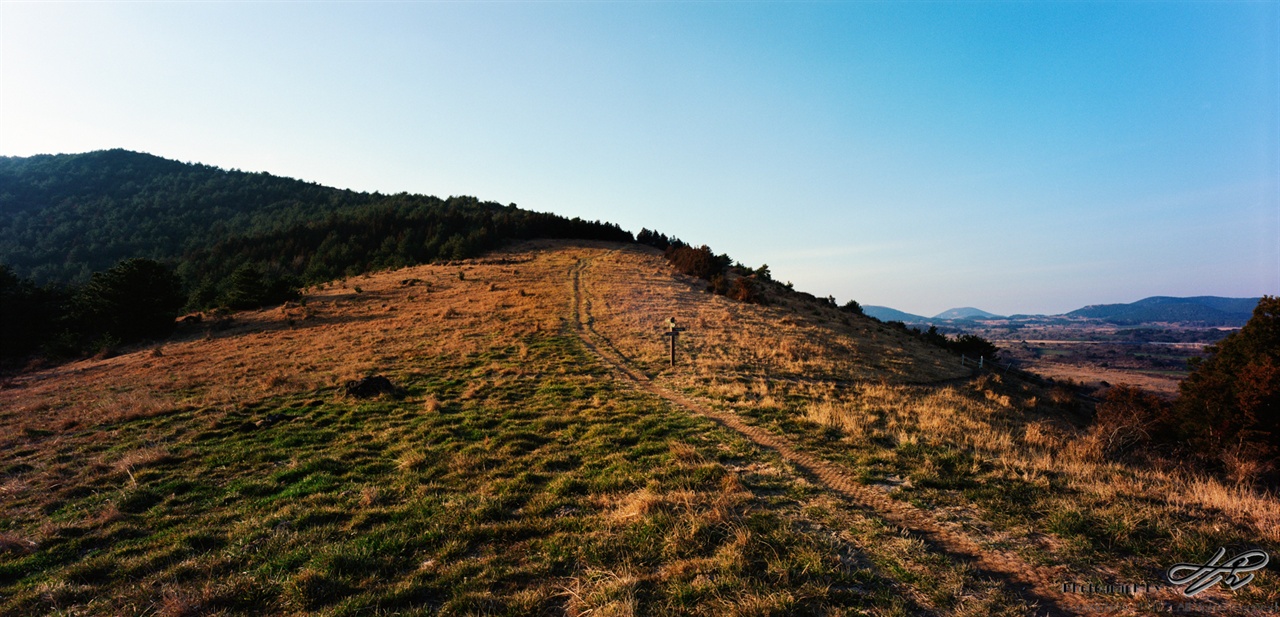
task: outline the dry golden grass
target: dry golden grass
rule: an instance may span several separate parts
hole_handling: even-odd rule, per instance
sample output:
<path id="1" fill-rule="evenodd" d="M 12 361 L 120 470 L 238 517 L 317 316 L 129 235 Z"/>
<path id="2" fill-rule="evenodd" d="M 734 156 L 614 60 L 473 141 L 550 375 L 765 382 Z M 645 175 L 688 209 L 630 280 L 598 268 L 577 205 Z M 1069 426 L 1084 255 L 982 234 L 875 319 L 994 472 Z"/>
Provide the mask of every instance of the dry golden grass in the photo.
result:
<path id="1" fill-rule="evenodd" d="M 470 358 L 502 341 L 521 359 L 530 353 L 521 337 L 538 332 L 566 332 L 571 329 L 574 267 L 579 270 L 592 327 L 619 354 L 667 388 L 698 397 L 779 431 L 795 420 L 836 435 L 823 452 L 856 475 L 859 458 L 932 448 L 971 454 L 960 469 L 941 469 L 929 458 L 915 471 L 1015 481 L 1050 492 L 1058 510 L 1112 507 L 1121 527 L 1164 516 L 1188 521 L 1188 533 L 1209 525 L 1248 529 L 1261 541 L 1280 544 L 1280 499 L 1208 478 L 1123 465 L 1099 456 L 1098 436 L 1073 425 L 1051 393 L 1000 382 L 998 378 L 973 379 L 954 357 L 900 331 L 814 303 L 791 299 L 769 306 L 743 304 L 704 292 L 705 283 L 675 274 L 657 251 L 637 246 L 541 241 L 526 243 L 483 259 L 383 272 L 308 289 L 301 303 L 235 314 L 227 321 L 188 327 L 162 346 L 141 347 L 111 358 L 91 359 L 22 375 L 0 388 L 0 450 L 28 447 L 32 439 L 57 439 L 63 432 L 92 430 L 128 420 L 193 409 L 215 423 L 223 415 L 277 396 L 337 396 L 343 382 L 379 371 L 394 381 L 415 371 L 415 362 L 441 356 Z M 717 494 L 645 487 L 601 498 L 602 520 L 620 528 L 657 515 L 679 521 L 671 543 L 712 530 L 732 540 L 715 557 L 671 561 L 661 573 L 624 569 L 588 570 L 561 586 L 564 612 L 579 615 L 635 614 L 636 592 L 651 577 L 707 587 L 700 573 L 742 561 L 753 532 L 736 517 L 751 494 L 736 483 L 742 473 L 765 478 L 782 473 L 771 461 L 735 462 Z M 1032 524 L 1000 524 L 958 494 L 939 514 L 1005 543 L 1039 549 L 1043 564 L 1063 561 L 1066 548 Z M 984 614 L 1000 595 L 991 584 L 974 593 L 972 577 L 953 571 L 934 582 L 934 590 L 910 591 L 917 606 L 946 606 L 945 614 Z M 536 368 L 478 362 L 456 400 L 479 404 L 509 383 L 538 375 Z M 131 475 L 181 454 L 157 445 L 131 451 L 96 454 L 87 461 L 127 483 Z M 482 472 L 495 461 L 487 445 L 446 455 L 443 466 L 457 476 Z M 740 613 L 783 611 L 794 599 L 783 588 L 775 595 L 726 598 L 724 606 Z M 64 461 L 0 485 L 0 496 L 17 495 L 69 473 Z M 388 453 L 395 469 L 408 474 L 436 464 L 425 451 L 407 444 Z M 893 553 L 906 562 L 931 554 L 917 539 L 903 538 L 865 550 Z M 682 326 L 679 366 L 669 368 L 663 331 L 670 316 Z M 672 443 L 671 453 L 690 473 L 712 464 L 686 444 Z M 200 596 L 168 595 L 156 611 L 179 615 L 199 608 Z M 375 486 L 358 489 L 358 502 L 374 509 L 398 497 Z M 430 395 L 411 402 L 414 415 L 441 414 L 442 400 Z M 3 534 L 0 550 L 25 550 L 27 539 Z M 297 594 L 324 582 L 296 576 Z M 113 521 L 121 512 L 104 509 L 97 517 Z M 921 565 L 918 577 L 937 577 L 937 571 Z M 73 594 L 74 589 L 48 589 L 50 596 Z M 970 597 L 956 605 L 941 597 Z M 845 518 L 849 529 L 867 522 Z M 597 394 L 590 407 L 606 407 Z M 825 510 L 839 507 L 818 497 Z"/>
<path id="2" fill-rule="evenodd" d="M 621 573 L 599 570 L 590 570 L 584 576 L 574 577 L 564 588 L 563 595 L 568 597 L 565 607 L 565 614 L 571 617 L 585 617 L 589 615 L 613 617 L 632 617 L 638 614 L 636 592 L 639 580 L 635 574 L 627 571 Z"/>
<path id="3" fill-rule="evenodd" d="M 657 251 L 636 245 L 581 256 L 591 260 L 581 275 L 594 328 L 622 355 L 652 373 L 679 380 L 689 374 L 721 380 L 732 377 L 811 380 L 816 379 L 918 383 L 951 379 L 969 374 L 952 357 L 931 346 L 872 320 L 850 316 L 832 307 L 788 298 L 768 306 L 746 304 L 703 292 L 706 282 L 674 273 Z M 680 366 L 672 371 L 665 341 L 666 319 L 673 317 L 687 330 L 681 334 L 679 349 Z"/>
<path id="4" fill-rule="evenodd" d="M 899 444 L 930 444 L 973 451 L 1008 477 L 1043 484 L 1049 476 L 1062 479 L 1064 494 L 1082 493 L 1100 501 L 1132 501 L 1159 510 L 1217 512 L 1233 522 L 1251 529 L 1259 541 L 1280 543 L 1280 498 L 1242 486 L 1231 487 L 1218 479 L 1122 464 L 1101 458 L 1097 435 L 1058 419 L 1060 412 L 1038 412 L 1035 396 L 1018 400 L 1009 394 L 995 391 L 1000 377 L 988 376 L 967 385 L 935 387 L 904 385 L 862 384 L 846 387 L 815 384 L 776 383 L 765 393 L 760 387 L 743 396 L 740 408 L 786 399 L 808 401 L 802 405 L 804 417 L 815 424 L 836 429 L 852 441 L 882 440 Z"/>
<path id="5" fill-rule="evenodd" d="M 27 553 L 33 550 L 37 546 L 35 542 L 31 540 L 9 532 L 0 532 L 0 553 L 6 552 L 19 553 Z"/>
<path id="6" fill-rule="evenodd" d="M 97 426 L 184 409 L 229 410 L 267 397 L 331 388 L 389 365 L 412 366 L 412 358 L 442 354 L 463 355 L 481 350 L 491 338 L 515 338 L 524 333 L 558 328 L 567 298 L 560 270 L 572 263 L 564 252 L 538 252 L 535 244 L 512 256 L 448 265 L 425 266 L 378 273 L 356 280 L 332 283 L 308 289 L 301 304 L 236 313 L 228 321 L 208 320 L 199 326 L 186 325 L 155 354 L 160 345 L 145 346 L 110 358 L 85 360 L 18 376 L 0 390 L 0 424 L 40 431 L 59 431 L 78 426 Z M 21 434 L 0 435 L 0 447 L 11 446 Z M 491 263 L 516 259 L 526 263 Z"/>
<path id="7" fill-rule="evenodd" d="M 388 271 L 308 289 L 302 303 L 233 314 L 227 327 L 191 326 L 162 346 L 143 347 L 108 359 L 90 359 L 17 377 L 0 394 L 0 423 L 43 432 L 99 425 L 186 408 L 224 410 L 272 396 L 332 387 L 392 364 L 411 367 L 414 356 L 476 353 L 492 338 L 516 339 L 521 334 L 562 328 L 572 291 L 568 273 L 581 259 L 589 262 L 582 275 L 594 328 L 621 354 L 676 389 L 697 389 L 741 407 L 771 407 L 800 397 L 806 418 L 856 437 L 884 436 L 897 441 L 924 440 L 969 445 L 1017 474 L 1062 473 L 1089 492 L 1128 491 L 1167 496 L 1170 503 L 1217 509 L 1250 522 L 1266 538 L 1279 539 L 1280 502 L 1209 479 L 1125 470 L 1095 458 L 1087 438 L 1022 410 L 1038 406 L 1034 399 L 1013 401 L 989 389 L 980 402 L 956 385 L 912 385 L 956 379 L 968 374 L 951 356 L 888 327 L 827 308 L 789 300 L 780 306 L 748 305 L 703 292 L 704 282 L 674 273 L 657 251 L 639 246 L 534 241 L 479 260 Z M 678 368 L 667 367 L 666 318 L 675 316 L 682 327 Z M 495 374 L 472 380 L 463 397 L 480 396 Z M 22 432 L 9 430 L 0 447 L 22 440 Z M 429 398 L 421 404 L 425 413 L 435 412 L 440 402 Z"/>

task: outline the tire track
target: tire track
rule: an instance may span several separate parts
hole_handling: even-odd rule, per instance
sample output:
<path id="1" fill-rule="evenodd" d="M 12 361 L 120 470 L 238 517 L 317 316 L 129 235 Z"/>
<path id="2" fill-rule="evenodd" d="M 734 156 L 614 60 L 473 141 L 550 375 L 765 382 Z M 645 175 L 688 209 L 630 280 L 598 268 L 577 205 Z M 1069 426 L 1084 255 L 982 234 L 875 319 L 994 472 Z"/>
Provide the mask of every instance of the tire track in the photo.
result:
<path id="1" fill-rule="evenodd" d="M 594 330 L 589 301 L 585 296 L 581 274 L 589 266 L 589 260 L 580 258 L 570 271 L 572 283 L 572 329 L 587 349 L 604 361 L 621 377 L 643 390 L 738 433 L 758 446 L 772 450 L 829 489 L 855 504 L 873 512 L 883 520 L 923 539 L 933 550 L 943 553 L 953 560 L 968 563 L 984 576 L 999 581 L 1033 606 L 1034 614 L 1055 617 L 1090 612 L 1079 599 L 1060 592 L 1060 581 L 1011 552 L 986 548 L 962 531 L 943 524 L 928 513 L 860 483 L 833 464 L 797 449 L 791 440 L 746 423 L 738 415 L 717 410 L 687 396 L 659 385 L 637 370 Z"/>

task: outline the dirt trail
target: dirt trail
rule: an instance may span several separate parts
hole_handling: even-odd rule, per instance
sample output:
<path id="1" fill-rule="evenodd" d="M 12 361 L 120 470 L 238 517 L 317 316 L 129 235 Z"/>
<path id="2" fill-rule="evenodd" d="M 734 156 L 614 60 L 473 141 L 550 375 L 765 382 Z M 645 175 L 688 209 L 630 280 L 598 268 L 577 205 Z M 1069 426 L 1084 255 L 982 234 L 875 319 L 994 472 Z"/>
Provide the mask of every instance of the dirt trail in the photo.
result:
<path id="1" fill-rule="evenodd" d="M 1028 563 L 1015 553 L 987 548 L 954 526 L 944 524 L 926 512 L 909 504 L 895 500 L 879 490 L 862 485 L 835 465 L 796 449 L 794 443 L 784 437 L 747 424 L 738 415 L 713 409 L 707 405 L 656 383 L 634 367 L 603 337 L 594 330 L 589 301 L 580 275 L 589 265 L 590 259 L 579 259 L 570 271 L 572 286 L 572 327 L 587 348 L 611 366 L 617 374 L 644 390 L 691 412 L 708 418 L 740 434 L 757 445 L 777 452 L 781 457 L 817 480 L 820 484 L 857 505 L 872 511 L 885 521 L 920 537 L 934 549 L 956 560 L 970 563 L 981 575 L 1000 581 L 1034 607 L 1036 615 L 1056 616 L 1095 613 L 1082 605 L 1078 599 L 1061 592 L 1061 579 Z"/>

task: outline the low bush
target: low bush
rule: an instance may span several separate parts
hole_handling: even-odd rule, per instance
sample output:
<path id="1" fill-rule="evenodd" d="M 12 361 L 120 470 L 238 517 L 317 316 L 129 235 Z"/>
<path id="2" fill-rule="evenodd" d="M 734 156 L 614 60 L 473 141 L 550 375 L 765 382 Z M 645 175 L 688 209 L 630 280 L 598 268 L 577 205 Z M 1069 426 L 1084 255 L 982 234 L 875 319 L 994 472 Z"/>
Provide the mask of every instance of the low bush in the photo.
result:
<path id="1" fill-rule="evenodd" d="M 1103 457 L 1112 460 L 1147 457 L 1157 444 L 1167 443 L 1173 435 L 1173 425 L 1169 403 L 1140 389 L 1122 385 L 1109 389 L 1102 402 L 1098 404 L 1092 430 L 1098 434 Z"/>

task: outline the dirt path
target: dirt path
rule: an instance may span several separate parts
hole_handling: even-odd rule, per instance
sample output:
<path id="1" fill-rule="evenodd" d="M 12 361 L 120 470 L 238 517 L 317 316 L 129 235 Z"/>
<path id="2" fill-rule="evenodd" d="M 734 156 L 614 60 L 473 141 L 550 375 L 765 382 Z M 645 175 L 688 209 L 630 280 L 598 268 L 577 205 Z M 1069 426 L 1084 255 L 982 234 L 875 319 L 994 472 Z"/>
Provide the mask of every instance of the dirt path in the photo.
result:
<path id="1" fill-rule="evenodd" d="M 572 328 L 588 349 L 611 366 L 618 375 L 643 390 L 691 412 L 708 418 L 740 434 L 758 446 L 772 450 L 829 489 L 857 505 L 872 511 L 887 522 L 920 537 L 934 549 L 955 560 L 969 563 L 982 575 L 1001 582 L 1033 606 L 1036 614 L 1053 616 L 1081 614 L 1089 611 L 1075 598 L 1061 592 L 1061 579 L 1048 572 L 1036 568 L 1014 553 L 986 548 L 962 531 L 939 521 L 928 513 L 906 503 L 895 500 L 879 490 L 862 485 L 835 465 L 798 450 L 790 440 L 746 423 L 738 415 L 717 410 L 654 382 L 634 367 L 606 340 L 594 330 L 589 301 L 580 275 L 589 265 L 589 260 L 580 258 L 570 271 L 572 283 Z"/>

